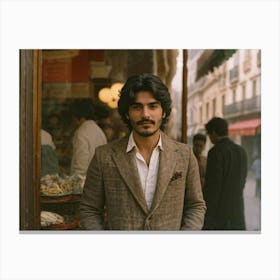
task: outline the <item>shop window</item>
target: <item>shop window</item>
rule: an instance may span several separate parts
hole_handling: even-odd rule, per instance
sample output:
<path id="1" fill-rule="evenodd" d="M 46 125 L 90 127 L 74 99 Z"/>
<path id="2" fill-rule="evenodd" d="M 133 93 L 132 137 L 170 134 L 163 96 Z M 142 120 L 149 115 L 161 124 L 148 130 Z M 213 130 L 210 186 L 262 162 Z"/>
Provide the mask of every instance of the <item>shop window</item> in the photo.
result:
<path id="1" fill-rule="evenodd" d="M 172 96 L 182 92 L 182 84 L 179 79 L 182 75 L 182 68 L 177 67 L 178 50 L 29 50 L 21 52 L 21 138 L 26 140 L 21 142 L 24 148 L 24 143 L 28 143 L 28 149 L 21 148 L 21 193 L 27 195 L 21 195 L 21 229 L 38 229 L 45 225 L 40 224 L 40 211 L 51 211 L 64 216 L 64 223 L 48 229 L 63 229 L 78 228 L 79 197 L 84 178 L 76 178 L 75 184 L 68 179 L 72 177 L 71 170 L 71 162 L 73 150 L 72 143 L 73 137 L 78 125 L 73 114 L 73 109 L 77 103 L 92 103 L 95 121 L 105 134 L 108 142 L 118 139 L 129 133 L 127 128 L 119 116 L 117 109 L 118 91 L 116 95 L 115 90 L 119 91 L 120 87 L 131 74 L 150 73 L 158 75 L 168 87 Z M 177 130 L 181 128 L 181 119 L 170 119 L 172 129 Z M 55 186 L 51 194 L 46 184 L 52 179 Z M 43 148 L 44 140 L 54 148 L 53 150 Z M 30 81 L 27 87 L 24 83 L 26 74 L 26 70 Z M 180 112 L 182 108 L 174 101 L 175 109 Z M 181 96 L 175 96 L 174 100 L 181 100 Z M 176 91 L 172 92 L 172 86 L 176 87 Z M 22 208 L 27 207 L 28 213 Z M 165 133 L 170 133 L 167 127 Z M 52 177 L 44 178 L 48 174 Z M 46 167 L 47 162 L 52 164 Z M 180 65 L 183 62 L 178 60 Z M 175 75 L 180 77 L 175 79 Z M 48 133 L 43 133 L 41 129 Z"/>

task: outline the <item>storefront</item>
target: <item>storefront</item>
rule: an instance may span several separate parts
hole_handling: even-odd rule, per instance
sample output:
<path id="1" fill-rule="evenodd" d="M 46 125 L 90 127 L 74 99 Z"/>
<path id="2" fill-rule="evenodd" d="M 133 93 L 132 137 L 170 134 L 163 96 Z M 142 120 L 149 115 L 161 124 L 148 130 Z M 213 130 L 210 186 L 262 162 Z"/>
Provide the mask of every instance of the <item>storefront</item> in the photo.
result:
<path id="1" fill-rule="evenodd" d="M 235 122 L 229 125 L 229 135 L 232 137 L 236 137 L 240 139 L 240 144 L 244 147 L 247 152 L 248 158 L 248 164 L 250 167 L 255 157 L 260 156 L 261 150 L 261 119 L 259 118 L 251 118 L 253 119 L 248 119 L 240 121 Z"/>
<path id="2" fill-rule="evenodd" d="M 183 73 L 181 63 L 178 63 L 178 56 L 183 51 L 175 50 L 20 50 L 20 186 L 20 230 L 57 229 L 78 229 L 78 224 L 80 192 L 70 193 L 68 183 L 73 187 L 73 182 L 69 183 L 70 171 L 70 165 L 72 154 L 72 140 L 76 127 L 71 110 L 72 106 L 81 100 L 88 100 L 94 104 L 96 115 L 96 121 L 103 130 L 109 142 L 124 136 L 128 131 L 120 119 L 117 110 L 118 90 L 130 75 L 144 73 L 152 73 L 160 76 L 169 89 L 171 94 L 179 93 L 184 96 L 184 86 L 181 82 Z M 46 195 L 42 186 L 46 180 L 42 176 L 41 128 L 45 130 L 51 135 L 56 148 L 58 160 L 59 176 L 50 178 L 60 186 L 58 194 Z M 47 227 L 42 227 L 40 215 L 41 211 L 45 211 L 57 213 L 64 217 L 64 223 Z M 177 127 L 177 131 L 182 129 L 182 119 L 185 123 L 186 114 L 180 119 L 176 118 L 172 120 L 172 127 L 166 129 L 166 133 Z M 181 111 L 182 99 L 176 96 L 177 103 L 173 104 L 177 111 Z M 61 191 L 61 181 L 65 189 Z M 173 131 L 173 137 L 177 138 Z M 177 133 L 181 136 L 184 133 Z"/>

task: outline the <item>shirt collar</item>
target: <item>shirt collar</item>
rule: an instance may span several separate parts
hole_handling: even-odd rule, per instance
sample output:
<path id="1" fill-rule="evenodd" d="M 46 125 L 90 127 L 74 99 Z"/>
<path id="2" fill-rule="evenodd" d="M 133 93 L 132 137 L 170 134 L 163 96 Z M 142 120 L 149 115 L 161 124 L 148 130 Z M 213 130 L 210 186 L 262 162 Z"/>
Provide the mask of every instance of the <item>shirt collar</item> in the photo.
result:
<path id="1" fill-rule="evenodd" d="M 138 148 L 134 140 L 133 136 L 133 132 L 131 132 L 129 138 L 127 147 L 126 151 L 127 153 L 131 151 L 132 151 L 135 147 L 138 152 Z M 160 135 L 159 140 L 155 148 L 160 148 L 158 149 L 164 150 L 163 148 L 162 141 L 161 132 Z"/>

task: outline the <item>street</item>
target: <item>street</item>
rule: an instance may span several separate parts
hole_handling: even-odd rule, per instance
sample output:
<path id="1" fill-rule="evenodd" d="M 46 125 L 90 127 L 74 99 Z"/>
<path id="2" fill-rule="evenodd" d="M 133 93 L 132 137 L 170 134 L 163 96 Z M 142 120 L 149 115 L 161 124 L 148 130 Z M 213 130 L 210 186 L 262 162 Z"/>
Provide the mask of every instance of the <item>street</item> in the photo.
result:
<path id="1" fill-rule="evenodd" d="M 247 175 L 247 180 L 244 191 L 245 216 L 246 224 L 246 230 L 251 231 L 260 231 L 261 229 L 261 202 L 259 198 L 255 196 L 255 180 L 253 175 L 249 172 L 248 177 Z"/>

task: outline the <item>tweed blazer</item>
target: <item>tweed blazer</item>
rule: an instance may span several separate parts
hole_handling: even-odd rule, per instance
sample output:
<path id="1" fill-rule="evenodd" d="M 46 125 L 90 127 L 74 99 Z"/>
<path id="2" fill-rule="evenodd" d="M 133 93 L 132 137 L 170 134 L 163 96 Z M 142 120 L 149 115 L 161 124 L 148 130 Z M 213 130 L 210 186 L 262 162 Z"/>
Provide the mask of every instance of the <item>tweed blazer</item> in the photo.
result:
<path id="1" fill-rule="evenodd" d="M 134 151 L 126 152 L 128 141 L 128 137 L 123 138 L 114 142 L 98 147 L 88 169 L 84 189 L 80 206 L 80 222 L 83 229 L 94 230 L 104 230 L 103 212 L 105 206 L 107 213 L 107 229 L 112 230 L 200 230 L 203 225 L 206 208 L 202 193 L 201 188 L 198 166 L 197 162 L 192 151 L 187 145 L 172 140 L 162 132 L 162 140 L 163 150 L 160 151 L 158 176 L 156 188 L 152 204 L 149 211 L 141 185 L 134 156 Z"/>

